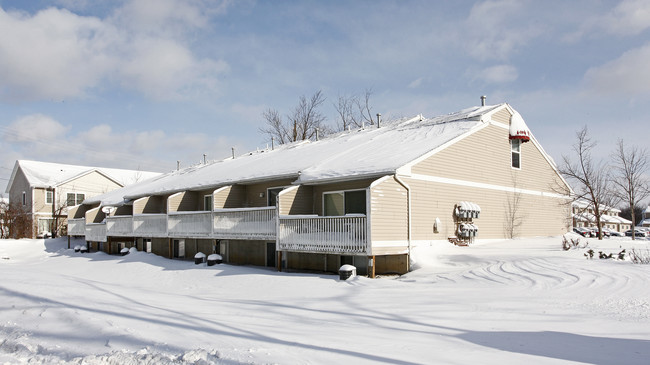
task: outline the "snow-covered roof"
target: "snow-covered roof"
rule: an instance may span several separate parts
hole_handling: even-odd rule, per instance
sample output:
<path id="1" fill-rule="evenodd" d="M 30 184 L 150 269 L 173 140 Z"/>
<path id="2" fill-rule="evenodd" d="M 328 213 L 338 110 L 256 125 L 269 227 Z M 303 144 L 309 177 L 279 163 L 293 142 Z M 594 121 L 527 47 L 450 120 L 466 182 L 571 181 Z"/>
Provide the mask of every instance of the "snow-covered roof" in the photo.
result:
<path id="1" fill-rule="evenodd" d="M 380 128 L 373 126 L 355 130 L 341 132 L 316 141 L 300 141 L 246 154 L 238 157 L 190 167 L 176 171 L 86 200 L 86 204 L 120 205 L 125 201 L 151 195 L 162 195 L 187 190 L 203 190 L 231 184 L 288 178 L 295 179 L 294 184 L 316 184 L 335 181 L 376 177 L 395 173 L 398 168 L 436 149 L 485 126 L 494 112 L 510 106 L 504 103 L 496 105 L 473 107 L 454 113 L 433 118 L 425 118 L 420 115 L 413 118 L 382 123 Z"/>
<path id="2" fill-rule="evenodd" d="M 588 201 L 583 199 L 579 199 L 573 202 L 572 201 L 572 206 L 581 209 L 586 209 L 591 208 L 594 206 Z M 606 211 L 615 212 L 619 213 L 622 211 L 620 209 L 602 204 L 599 206 Z"/>
<path id="3" fill-rule="evenodd" d="M 147 179 L 161 174 L 156 172 L 97 167 L 73 165 L 46 162 L 26 160 L 17 160 L 10 179 L 5 192 L 9 193 L 19 167 L 25 176 L 31 187 L 47 188 L 51 187 L 55 187 L 95 171 L 100 173 L 117 183 L 123 186 L 129 185 L 143 179 Z"/>

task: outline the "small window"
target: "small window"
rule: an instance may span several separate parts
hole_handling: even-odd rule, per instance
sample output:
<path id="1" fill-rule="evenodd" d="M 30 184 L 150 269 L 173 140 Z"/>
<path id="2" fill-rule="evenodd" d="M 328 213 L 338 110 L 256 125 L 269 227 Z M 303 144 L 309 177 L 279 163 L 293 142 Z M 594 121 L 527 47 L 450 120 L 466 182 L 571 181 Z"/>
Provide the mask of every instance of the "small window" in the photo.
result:
<path id="1" fill-rule="evenodd" d="M 212 195 L 205 195 L 204 198 L 204 211 L 212 211 L 213 206 L 212 201 Z"/>
<path id="2" fill-rule="evenodd" d="M 521 168 L 521 151 L 520 147 L 521 141 L 517 139 L 513 139 L 512 141 L 511 139 L 511 166 L 518 169 Z"/>
<path id="3" fill-rule="evenodd" d="M 46 191 L 46 204 L 52 204 L 53 202 L 53 192 L 51 191 Z"/>
<path id="4" fill-rule="evenodd" d="M 26 192 L 22 192 L 22 205 L 25 206 L 26 204 Z"/>
<path id="5" fill-rule="evenodd" d="M 74 193 L 67 193 L 67 197 L 66 202 L 67 206 L 74 206 L 76 201 L 76 197 Z"/>
<path id="6" fill-rule="evenodd" d="M 85 198 L 85 194 L 76 194 L 76 205 L 78 205 L 82 203 Z"/>

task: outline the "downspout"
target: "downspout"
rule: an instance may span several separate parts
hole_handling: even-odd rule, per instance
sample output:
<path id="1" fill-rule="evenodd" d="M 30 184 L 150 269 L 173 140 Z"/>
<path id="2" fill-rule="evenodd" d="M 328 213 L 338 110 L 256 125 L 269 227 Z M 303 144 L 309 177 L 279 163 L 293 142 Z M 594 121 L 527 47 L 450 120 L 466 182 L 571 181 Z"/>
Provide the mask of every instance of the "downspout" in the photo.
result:
<path id="1" fill-rule="evenodd" d="M 411 225 L 412 220 L 411 215 L 411 192 L 410 187 L 395 174 L 394 177 L 396 181 L 406 189 L 407 193 L 407 230 L 408 252 L 408 257 L 409 259 L 407 263 L 408 267 L 408 271 L 410 271 L 410 258 L 411 252 L 412 230 Z"/>

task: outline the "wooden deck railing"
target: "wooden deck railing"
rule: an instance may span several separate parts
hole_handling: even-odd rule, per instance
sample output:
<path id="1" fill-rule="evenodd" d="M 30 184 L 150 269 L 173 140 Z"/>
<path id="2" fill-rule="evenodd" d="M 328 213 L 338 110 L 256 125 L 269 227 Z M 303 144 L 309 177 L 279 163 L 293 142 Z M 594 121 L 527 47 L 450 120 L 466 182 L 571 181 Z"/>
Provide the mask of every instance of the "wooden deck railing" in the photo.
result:
<path id="1" fill-rule="evenodd" d="M 279 220 L 278 245 L 278 250 L 320 253 L 337 253 L 342 254 L 369 253 L 366 219 L 366 215 L 350 215 L 348 216 L 329 217 L 317 216 L 281 216 Z"/>
<path id="2" fill-rule="evenodd" d="M 213 236 L 234 239 L 240 238 L 243 239 L 275 239 L 276 233 L 276 211 L 275 207 L 262 207 L 258 208 L 222 209 L 213 211 Z"/>
<path id="3" fill-rule="evenodd" d="M 73 236 L 85 236 L 86 231 L 85 228 L 86 223 L 85 222 L 85 218 L 79 218 L 75 219 L 69 219 L 67 220 L 68 228 L 68 235 Z"/>
<path id="4" fill-rule="evenodd" d="M 133 216 L 111 216 L 106 218 L 106 230 L 108 236 L 133 236 Z"/>

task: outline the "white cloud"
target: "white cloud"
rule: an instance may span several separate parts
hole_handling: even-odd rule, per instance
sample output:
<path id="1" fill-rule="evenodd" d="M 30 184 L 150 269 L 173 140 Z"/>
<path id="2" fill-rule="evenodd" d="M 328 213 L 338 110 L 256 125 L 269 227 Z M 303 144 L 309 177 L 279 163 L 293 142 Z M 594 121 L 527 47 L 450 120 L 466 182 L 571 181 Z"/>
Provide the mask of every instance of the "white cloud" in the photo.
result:
<path id="1" fill-rule="evenodd" d="M 507 65 L 499 65 L 488 67 L 477 72 L 472 75 L 474 79 L 482 80 L 488 83 L 508 83 L 517 80 L 518 76 L 518 72 L 517 68 L 511 65 Z"/>
<path id="2" fill-rule="evenodd" d="M 421 84 L 423 80 L 422 78 L 417 78 L 419 79 L 413 80 L 410 84 L 409 82 L 408 88 L 418 88 Z"/>
<path id="3" fill-rule="evenodd" d="M 190 47 L 190 30 L 206 25 L 208 15 L 223 10 L 222 7 L 207 6 L 201 2 L 190 3 L 171 0 L 157 1 L 148 8 L 145 0 L 128 2 L 105 19 L 77 15 L 65 9 L 49 8 L 32 15 L 20 12 L 7 12 L 0 8 L 0 87 L 0 98 L 15 101 L 83 98 L 96 89 L 107 87 L 105 83 L 135 90 L 155 99 L 171 99 L 191 95 L 197 91 L 212 93 L 216 91 L 217 77 L 229 69 L 224 61 L 198 57 Z"/>
<path id="4" fill-rule="evenodd" d="M 631 95 L 642 93 L 650 93 L 650 59 L 650 43 L 646 45 L 626 52 L 618 58 L 601 66 L 589 69 L 584 76 L 584 80 L 589 90 L 596 93 L 613 94 L 621 93 Z"/>
<path id="5" fill-rule="evenodd" d="M 627 0 L 621 2 L 614 8 L 612 12 L 607 14 L 601 23 L 603 27 L 613 34 L 630 35 L 638 34 L 650 27 L 650 2 L 646 0 Z"/>
<path id="6" fill-rule="evenodd" d="M 525 2 L 514 0 L 482 1 L 473 6 L 467 19 L 459 34 L 459 42 L 464 45 L 470 55 L 480 60 L 499 59 L 508 59 L 512 53 L 535 37 L 541 34 L 541 30 L 522 19 L 529 19 L 523 15 Z"/>
<path id="7" fill-rule="evenodd" d="M 69 126 L 64 126 L 52 118 L 48 116 L 40 114 L 32 114 L 20 118 L 11 123 L 8 127 L 4 128 L 4 138 L 8 143 L 13 143 L 56 140 L 64 137 L 67 132 L 70 128 Z"/>

